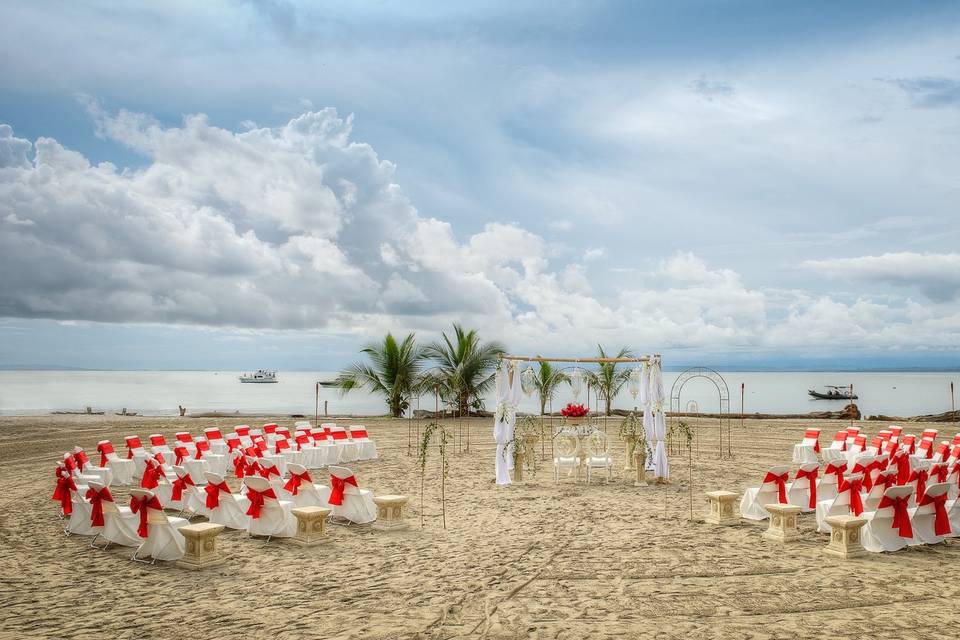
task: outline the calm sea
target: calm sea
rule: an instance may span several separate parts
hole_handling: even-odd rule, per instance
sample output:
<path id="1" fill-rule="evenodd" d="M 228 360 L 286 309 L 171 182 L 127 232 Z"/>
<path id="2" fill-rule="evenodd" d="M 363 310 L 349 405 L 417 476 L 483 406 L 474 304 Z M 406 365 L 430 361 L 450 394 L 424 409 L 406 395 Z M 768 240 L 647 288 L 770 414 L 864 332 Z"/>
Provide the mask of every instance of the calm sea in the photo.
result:
<path id="1" fill-rule="evenodd" d="M 333 372 L 280 372 L 278 384 L 243 384 L 238 381 L 239 372 L 182 371 L 0 371 L 0 414 L 41 414 L 56 410 L 81 410 L 88 405 L 98 411 L 119 412 L 122 408 L 148 415 L 176 415 L 181 404 L 190 412 L 225 411 L 313 414 L 316 380 L 333 380 Z M 863 413 L 908 416 L 943 412 L 951 409 L 950 382 L 960 387 L 960 373 L 872 372 L 720 372 L 729 388 L 731 412 L 740 411 L 740 384 L 745 384 L 745 409 L 747 413 L 805 413 L 810 411 L 837 410 L 843 406 L 843 401 L 817 401 L 809 399 L 807 389 L 822 389 L 823 385 L 853 385 L 859 397 L 857 403 Z M 330 414 L 380 415 L 386 411 L 382 401 L 361 391 L 342 396 L 335 390 L 321 388 L 320 405 L 326 400 Z M 713 381 L 694 377 L 683 386 L 679 405 L 688 410 L 691 400 L 704 412 L 718 412 L 719 401 Z M 569 388 L 563 387 L 552 405 L 555 411 L 572 399 Z M 613 406 L 628 409 L 636 404 L 625 388 Z M 536 397 L 523 399 L 521 411 L 538 411 Z M 668 393 L 679 372 L 664 372 Z M 433 397 L 421 399 L 420 407 L 433 409 Z M 487 408 L 493 410 L 493 403 L 488 398 Z"/>

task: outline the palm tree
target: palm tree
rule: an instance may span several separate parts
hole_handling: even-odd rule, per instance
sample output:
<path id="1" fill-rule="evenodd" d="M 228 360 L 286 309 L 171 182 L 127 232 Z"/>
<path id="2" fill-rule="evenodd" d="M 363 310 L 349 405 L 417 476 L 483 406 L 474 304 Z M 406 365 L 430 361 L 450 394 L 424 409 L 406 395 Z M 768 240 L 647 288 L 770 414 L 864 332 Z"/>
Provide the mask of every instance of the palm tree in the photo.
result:
<path id="1" fill-rule="evenodd" d="M 630 374 L 629 370 L 618 370 L 616 362 L 602 362 L 599 366 L 599 371 L 587 373 L 589 381 L 599 396 L 604 400 L 605 408 L 605 414 L 609 416 L 611 412 L 611 404 L 613 399 L 628 380 Z M 635 357 L 630 347 L 622 347 L 615 358 L 630 358 Z M 598 358 L 608 358 L 602 346 L 598 344 Z"/>
<path id="2" fill-rule="evenodd" d="M 569 382 L 568 376 L 560 371 L 554 369 L 548 361 L 540 361 L 535 383 L 540 402 L 541 415 L 545 415 L 547 403 L 552 400 L 560 384 Z"/>
<path id="3" fill-rule="evenodd" d="M 357 362 L 340 372 L 336 380 L 342 395 L 361 387 L 384 396 L 392 417 L 400 417 L 408 406 L 423 359 L 423 349 L 415 344 L 415 333 L 410 333 L 399 344 L 389 332 L 381 344 L 370 344 L 360 351 L 370 359 L 370 364 Z"/>
<path id="4" fill-rule="evenodd" d="M 476 330 L 466 330 L 460 325 L 454 322 L 452 337 L 442 332 L 442 339 L 425 347 L 423 354 L 434 364 L 433 371 L 422 380 L 423 388 L 439 387 L 441 395 L 445 401 L 456 407 L 460 416 L 467 415 L 471 407 L 478 409 L 482 407 L 482 396 L 493 386 L 495 378 L 494 368 L 505 351 L 504 347 L 498 342 L 481 343 Z"/>

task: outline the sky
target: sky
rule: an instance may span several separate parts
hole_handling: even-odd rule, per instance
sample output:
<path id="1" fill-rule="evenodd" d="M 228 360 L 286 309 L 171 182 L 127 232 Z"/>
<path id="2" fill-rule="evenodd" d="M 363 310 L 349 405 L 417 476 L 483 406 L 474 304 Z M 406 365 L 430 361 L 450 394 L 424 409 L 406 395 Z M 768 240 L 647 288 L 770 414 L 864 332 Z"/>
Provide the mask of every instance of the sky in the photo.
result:
<path id="1" fill-rule="evenodd" d="M 334 369 L 352 361 L 360 347 L 390 331 L 432 340 L 456 321 L 503 342 L 514 352 L 588 357 L 598 344 L 664 354 L 665 365 L 760 366 L 960 367 L 960 7 L 956 2 L 420 2 L 67 2 L 6 0 L 0 33 L 0 363 L 131 369 Z"/>

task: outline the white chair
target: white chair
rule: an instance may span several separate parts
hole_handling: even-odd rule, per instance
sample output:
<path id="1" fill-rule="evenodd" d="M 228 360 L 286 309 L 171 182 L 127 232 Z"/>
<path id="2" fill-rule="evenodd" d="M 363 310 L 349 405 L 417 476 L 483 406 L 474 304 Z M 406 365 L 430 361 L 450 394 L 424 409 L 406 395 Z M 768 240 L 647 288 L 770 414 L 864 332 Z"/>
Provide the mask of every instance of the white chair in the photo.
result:
<path id="1" fill-rule="evenodd" d="M 826 521 L 827 517 L 838 515 L 850 515 L 859 516 L 864 512 L 864 508 L 861 494 L 862 482 L 862 475 L 846 475 L 838 485 L 836 498 L 817 501 L 816 514 L 817 531 L 824 533 L 831 533 L 831 528 Z"/>
<path id="2" fill-rule="evenodd" d="M 246 514 L 250 517 L 247 531 L 250 536 L 266 536 L 268 540 L 274 537 L 292 537 L 296 532 L 296 518 L 292 515 L 291 510 L 293 503 L 285 500 L 279 500 L 275 491 L 271 485 L 265 478 L 255 477 L 249 477 L 243 479 L 249 504 Z"/>
<path id="3" fill-rule="evenodd" d="M 948 472 L 946 480 L 948 487 L 949 500 L 956 500 L 960 494 L 960 463 L 956 462 L 948 464 Z"/>
<path id="4" fill-rule="evenodd" d="M 350 438 L 356 444 L 358 451 L 358 460 L 370 460 L 378 458 L 378 451 L 375 442 L 369 438 L 368 432 L 366 427 L 362 425 L 350 425 Z"/>
<path id="5" fill-rule="evenodd" d="M 67 473 L 74 479 L 83 492 L 87 484 L 92 481 L 102 482 L 106 484 L 99 475 L 95 474 L 88 475 L 81 473 L 78 463 L 73 454 L 69 452 L 64 452 L 62 465 Z"/>
<path id="6" fill-rule="evenodd" d="M 330 466 L 331 492 L 327 502 L 331 510 L 331 516 L 357 524 L 363 524 L 375 521 L 377 516 L 377 510 L 371 491 L 359 488 L 353 472 L 347 468 L 338 466 Z"/>
<path id="7" fill-rule="evenodd" d="M 94 465 L 81 447 L 76 446 L 73 452 L 73 456 L 82 475 L 88 478 L 99 478 L 102 484 L 109 486 L 112 482 L 112 473 L 108 465 Z"/>
<path id="8" fill-rule="evenodd" d="M 78 491 L 78 487 L 72 475 L 63 463 L 58 463 L 55 472 L 56 481 L 54 491 L 51 499 L 59 503 L 60 507 L 59 517 L 64 517 L 72 514 L 72 506 L 71 491 Z"/>
<path id="9" fill-rule="evenodd" d="M 849 463 L 853 463 L 860 456 L 865 454 L 866 446 L 866 437 L 864 436 L 857 435 L 853 437 L 852 445 L 848 436 L 847 445 L 846 457 Z"/>
<path id="10" fill-rule="evenodd" d="M 829 462 L 824 469 L 823 474 L 817 482 L 817 501 L 830 500 L 836 497 L 838 486 L 842 480 L 847 468 L 847 463 L 843 460 Z"/>
<path id="11" fill-rule="evenodd" d="M 815 512 L 818 499 L 818 486 L 819 462 L 809 462 L 801 465 L 787 490 L 787 498 L 789 504 L 801 507 L 803 513 Z"/>
<path id="12" fill-rule="evenodd" d="M 830 446 L 820 451 L 824 462 L 829 462 L 846 461 L 846 431 L 838 431 L 835 435 L 834 439 Z"/>
<path id="13" fill-rule="evenodd" d="M 283 475 L 278 467 L 276 458 L 265 458 L 259 460 L 259 470 L 257 474 L 251 474 L 247 477 L 263 477 L 274 488 L 275 492 L 282 490 L 284 483 Z"/>
<path id="14" fill-rule="evenodd" d="M 65 531 L 69 535 L 95 535 L 99 532 L 100 528 L 93 529 L 92 520 L 93 506 L 85 496 L 74 490 L 70 490 L 71 509 Z M 89 487 L 85 493 L 89 493 Z"/>
<path id="15" fill-rule="evenodd" d="M 187 469 L 181 466 L 174 466 L 173 470 L 176 477 L 171 484 L 169 495 L 166 501 L 160 500 L 165 508 L 179 510 L 179 516 L 186 512 L 192 515 L 201 515 L 204 511 L 205 495 L 202 491 L 202 487 L 198 487 Z"/>
<path id="16" fill-rule="evenodd" d="M 301 455 L 301 460 L 298 464 L 308 469 L 315 469 L 320 467 L 322 451 L 315 447 L 308 431 L 299 431 L 294 438 L 294 446 Z"/>
<path id="17" fill-rule="evenodd" d="M 288 470 L 291 476 L 284 486 L 282 496 L 289 499 L 295 507 L 304 507 L 308 506 L 327 507 L 331 490 L 328 486 L 313 483 L 308 471 L 303 465 L 290 464 Z"/>
<path id="18" fill-rule="evenodd" d="M 877 477 L 872 480 L 872 485 L 863 500 L 865 511 L 875 511 L 884 494 L 886 489 L 896 485 L 896 470 L 881 472 Z"/>
<path id="19" fill-rule="evenodd" d="M 127 449 L 127 459 L 133 460 L 134 464 L 134 468 L 133 479 L 141 478 L 145 467 L 145 461 L 148 456 L 138 436 L 126 436 L 125 441 Z"/>
<path id="20" fill-rule="evenodd" d="M 861 541 L 865 549 L 872 552 L 897 551 L 904 548 L 913 538 L 908 505 L 914 490 L 912 486 L 907 485 L 887 488 L 876 511 L 864 513 L 868 522 L 861 528 Z"/>
<path id="21" fill-rule="evenodd" d="M 226 442 L 220 430 L 215 427 L 212 427 L 204 429 L 204 436 L 209 443 L 211 453 L 219 455 L 224 455 L 228 453 L 228 450 Z"/>
<path id="22" fill-rule="evenodd" d="M 598 431 L 593 431 L 585 440 L 586 457 L 583 461 L 586 467 L 587 484 L 591 482 L 592 469 L 602 469 L 606 471 L 606 479 L 608 484 L 611 480 L 613 463 L 610 448 L 610 444 L 605 434 Z"/>
<path id="23" fill-rule="evenodd" d="M 575 435 L 568 433 L 561 433 L 555 438 L 554 447 L 555 454 L 554 459 L 555 483 L 559 483 L 561 469 L 562 470 L 566 469 L 568 478 L 575 470 L 577 474 L 577 481 L 579 481 L 581 469 L 580 446 L 579 440 Z"/>
<path id="24" fill-rule="evenodd" d="M 252 439 L 250 436 L 250 427 L 247 425 L 239 425 L 234 427 L 234 431 L 238 436 L 240 440 L 243 447 L 248 447 L 252 445 Z"/>
<path id="25" fill-rule="evenodd" d="M 344 463 L 356 461 L 358 458 L 358 449 L 356 444 L 349 440 L 346 431 L 343 427 L 333 426 L 330 429 L 330 435 L 334 443 L 338 450 L 337 459 L 337 463 Z"/>
<path id="26" fill-rule="evenodd" d="M 129 485 L 133 483 L 134 471 L 134 463 L 132 459 L 121 459 L 115 452 L 112 443 L 108 440 L 103 440 L 98 442 L 97 449 L 101 456 L 100 467 L 109 467 L 112 475 L 112 484 L 119 485 Z"/>
<path id="27" fill-rule="evenodd" d="M 208 472 L 204 474 L 207 482 L 204 490 L 206 494 L 205 503 L 205 514 L 211 522 L 223 525 L 228 528 L 242 530 L 246 530 L 249 525 L 249 516 L 245 514 L 249 506 L 249 501 L 245 496 L 233 494 L 221 476 Z"/>
<path id="28" fill-rule="evenodd" d="M 912 464 L 917 465 L 911 472 L 905 486 L 909 486 L 913 487 L 914 491 L 911 495 L 911 507 L 916 506 L 916 501 L 922 500 L 924 496 L 929 475 L 929 462 L 925 460 L 913 460 Z"/>
<path id="29" fill-rule="evenodd" d="M 794 463 L 801 464 L 817 463 L 819 460 L 818 455 L 820 452 L 819 438 L 820 434 L 820 429 L 807 429 L 804 434 L 803 440 L 798 444 L 794 444 L 792 460 Z"/>
<path id="30" fill-rule="evenodd" d="M 151 450 L 155 458 L 157 453 L 164 457 L 165 462 L 168 457 L 172 455 L 172 451 L 166 442 L 165 437 L 161 434 L 151 434 L 149 438 L 151 445 Z"/>
<path id="31" fill-rule="evenodd" d="M 123 546 L 139 547 L 142 541 L 137 532 L 139 518 L 129 507 L 116 504 L 107 487 L 92 482 L 89 486 L 89 491 L 96 492 L 99 498 L 103 516 L 103 527 L 90 542 L 91 547 L 98 548 L 104 550 L 112 544 L 117 544 Z M 103 547 L 96 547 L 97 538 L 103 538 L 106 542 Z"/>
<path id="32" fill-rule="evenodd" d="M 144 559 L 150 557 L 148 564 L 154 564 L 157 560 L 166 561 L 178 560 L 184 556 L 186 547 L 185 539 L 178 529 L 190 523 L 186 518 L 167 516 L 159 500 L 151 491 L 144 489 L 131 489 L 131 511 L 139 517 L 138 535 L 142 538 L 142 543 L 135 551 L 131 559 L 138 562 L 148 562 Z"/>
<path id="33" fill-rule="evenodd" d="M 112 502 L 113 498 L 108 487 L 94 483 L 87 490 L 84 496 L 86 502 L 89 506 L 89 519 L 88 524 L 84 531 L 76 531 L 84 535 L 92 535 L 95 537 L 91 541 L 91 547 L 95 546 L 94 543 L 100 533 L 102 533 L 105 521 L 104 516 L 104 502 Z"/>
<path id="34" fill-rule="evenodd" d="M 210 443 L 204 438 L 199 437 L 195 439 L 196 453 L 194 459 L 203 461 L 206 465 L 205 471 L 210 471 L 219 475 L 225 475 L 229 459 L 227 455 L 213 452 Z"/>
<path id="35" fill-rule="evenodd" d="M 924 497 L 920 500 L 911 520 L 914 537 L 908 544 L 914 545 L 925 544 L 937 544 L 941 542 L 947 537 L 951 537 L 952 531 L 951 523 L 947 507 L 948 495 L 948 485 L 944 483 L 937 483 L 927 486 Z"/>
<path id="36" fill-rule="evenodd" d="M 763 520 L 769 517 L 769 513 L 764 507 L 769 504 L 787 504 L 786 483 L 789 477 L 789 466 L 774 466 L 766 473 L 760 486 L 747 488 L 741 500 L 740 509 L 742 517 L 753 520 Z"/>
<path id="37" fill-rule="evenodd" d="M 174 446 L 181 446 L 187 449 L 192 455 L 196 450 L 196 446 L 192 437 L 189 432 L 178 432 L 174 434 L 175 441 Z"/>
<path id="38" fill-rule="evenodd" d="M 320 452 L 317 468 L 326 467 L 337 464 L 338 449 L 337 445 L 333 443 L 332 439 L 328 434 L 325 428 L 319 427 L 311 429 L 311 436 L 314 445 Z"/>

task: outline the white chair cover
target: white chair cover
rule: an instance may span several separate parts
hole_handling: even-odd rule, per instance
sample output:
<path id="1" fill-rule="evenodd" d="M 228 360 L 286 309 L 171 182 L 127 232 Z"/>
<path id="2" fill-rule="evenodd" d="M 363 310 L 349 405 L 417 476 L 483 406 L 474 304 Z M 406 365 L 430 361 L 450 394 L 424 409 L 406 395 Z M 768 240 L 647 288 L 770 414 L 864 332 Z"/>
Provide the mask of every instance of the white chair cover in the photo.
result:
<path id="1" fill-rule="evenodd" d="M 331 510 L 332 516 L 344 519 L 356 524 L 363 524 L 375 521 L 377 516 L 377 510 L 372 491 L 361 489 L 354 484 L 356 481 L 353 472 L 345 467 L 330 466 L 331 490 L 327 505 Z M 338 485 L 342 487 L 342 504 L 331 504 L 331 500 L 336 500 Z"/>
<path id="2" fill-rule="evenodd" d="M 894 529 L 895 511 L 892 506 L 885 506 L 873 512 L 864 512 L 867 522 L 861 530 L 861 541 L 865 549 L 872 552 L 895 551 L 902 549 L 912 540 L 912 536 L 902 536 L 900 527 Z M 908 500 L 915 489 L 910 485 L 887 488 L 883 496 L 892 500 Z"/>
<path id="3" fill-rule="evenodd" d="M 953 535 L 947 502 L 948 498 L 948 485 L 944 483 L 935 483 L 926 487 L 925 494 L 912 516 L 911 521 L 914 538 L 907 543 L 913 545 L 926 544 L 936 544 Z"/>
<path id="4" fill-rule="evenodd" d="M 278 499 L 278 495 L 266 478 L 250 477 L 243 480 L 247 490 L 247 495 L 250 499 L 250 504 L 245 515 L 249 515 L 248 535 L 258 535 L 272 537 L 292 537 L 296 532 L 297 522 L 291 512 L 292 502 Z"/>
<path id="5" fill-rule="evenodd" d="M 303 465 L 291 464 L 289 468 L 290 478 L 284 485 L 281 498 L 291 501 L 294 507 L 314 506 L 328 508 L 330 492 L 330 487 L 325 485 L 313 483 L 307 469 Z"/>
<path id="6" fill-rule="evenodd" d="M 769 517 L 769 513 L 764 507 L 768 504 L 786 503 L 786 481 L 789 476 L 789 466 L 776 466 L 770 468 L 759 487 L 747 488 L 741 500 L 740 509 L 742 517 L 754 520 L 763 520 Z M 783 488 L 783 495 L 781 500 L 780 489 L 781 484 Z"/>
<path id="7" fill-rule="evenodd" d="M 105 466 L 109 467 L 112 478 L 111 484 L 116 485 L 129 485 L 133 483 L 134 471 L 134 461 L 131 459 L 121 459 L 114 450 L 112 443 L 108 439 L 98 442 L 97 449 L 101 457 L 100 466 Z"/>
<path id="8" fill-rule="evenodd" d="M 787 489 L 788 503 L 800 507 L 803 513 L 815 512 L 817 502 L 820 498 L 817 492 L 819 477 L 819 462 L 803 463 L 798 470 L 796 476 Z"/>
<path id="9" fill-rule="evenodd" d="M 357 445 L 358 451 L 358 460 L 370 460 L 378 458 L 378 451 L 375 443 L 369 436 L 366 426 L 362 425 L 350 425 L 350 435 L 353 442 Z"/>
<path id="10" fill-rule="evenodd" d="M 816 515 L 817 531 L 824 533 L 831 533 L 831 528 L 826 521 L 826 517 L 838 515 L 863 515 L 863 506 L 861 492 L 862 475 L 845 475 L 843 481 L 838 487 L 836 496 L 831 499 L 818 500 L 816 508 Z M 861 514 L 855 514 L 858 509 Z"/>
<path id="11" fill-rule="evenodd" d="M 137 533 L 138 523 L 138 516 L 132 513 L 129 507 L 116 504 L 112 498 L 108 500 L 104 499 L 101 504 L 103 509 L 104 525 L 98 536 L 106 540 L 108 544 L 117 544 L 122 546 L 139 547 L 142 541 Z M 96 483 L 92 483 L 89 488 L 99 492 L 105 487 Z"/>
<path id="12" fill-rule="evenodd" d="M 181 559 L 185 553 L 186 543 L 185 539 L 178 529 L 190 522 L 184 518 L 167 516 L 161 508 L 154 508 L 149 499 L 155 496 L 151 491 L 143 489 L 131 489 L 131 498 L 148 501 L 140 509 L 146 509 L 147 535 L 132 557 L 139 560 L 149 556 L 152 560 L 171 561 Z M 142 517 L 138 514 L 138 522 Z"/>
<path id="13" fill-rule="evenodd" d="M 249 501 L 245 496 L 232 494 L 222 476 L 208 472 L 203 475 L 207 482 L 204 491 L 207 495 L 205 502 L 205 514 L 211 522 L 222 524 L 229 529 L 247 530 L 249 523 L 249 516 L 245 513 L 249 507 Z M 212 495 L 216 493 L 216 500 Z"/>

